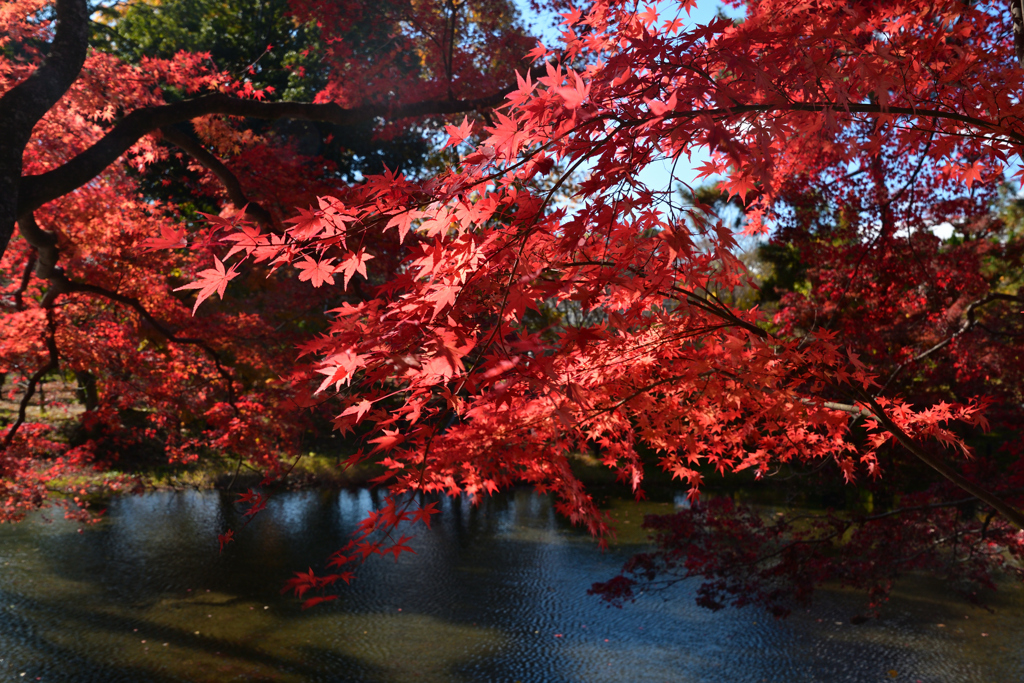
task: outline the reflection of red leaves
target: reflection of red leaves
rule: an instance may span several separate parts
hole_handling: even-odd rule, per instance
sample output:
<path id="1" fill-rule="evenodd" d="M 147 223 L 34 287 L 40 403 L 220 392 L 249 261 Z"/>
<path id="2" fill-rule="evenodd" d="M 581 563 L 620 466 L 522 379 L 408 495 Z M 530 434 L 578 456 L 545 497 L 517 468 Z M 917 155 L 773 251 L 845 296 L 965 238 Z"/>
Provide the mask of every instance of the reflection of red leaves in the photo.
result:
<path id="1" fill-rule="evenodd" d="M 391 546 L 381 552 L 383 555 L 392 554 L 396 562 L 397 562 L 401 553 L 408 552 L 415 554 L 415 551 L 406 544 L 413 538 L 410 536 L 403 536 Z"/>
<path id="2" fill-rule="evenodd" d="M 322 578 L 324 585 L 329 585 L 335 583 L 339 580 L 343 581 L 347 584 L 351 583 L 351 581 L 355 576 L 353 572 L 343 572 L 341 573 L 328 575 Z"/>
<path id="3" fill-rule="evenodd" d="M 223 534 L 218 534 L 218 539 L 220 550 L 220 552 L 223 552 L 225 546 L 229 543 L 233 541 L 234 530 L 229 530 Z"/>
<path id="4" fill-rule="evenodd" d="M 308 609 L 318 604 L 325 602 L 334 600 L 339 597 L 336 595 L 326 595 L 324 596 L 317 596 L 304 601 L 301 607 L 302 611 Z"/>
<path id="5" fill-rule="evenodd" d="M 245 516 L 250 517 L 265 509 L 268 499 L 265 495 L 254 492 L 251 488 L 245 493 L 239 494 L 238 501 L 241 504 L 248 504 L 250 507 L 242 512 Z"/>
<path id="6" fill-rule="evenodd" d="M 332 555 L 328 563 L 328 567 L 339 567 L 352 561 L 353 558 L 345 555 L 339 551 Z"/>
<path id="7" fill-rule="evenodd" d="M 415 499 L 410 497 L 401 504 L 390 496 L 379 509 L 372 510 L 358 523 L 356 532 L 346 546 L 332 555 L 327 563 L 329 568 L 339 568 L 351 563 L 363 562 L 375 555 L 392 555 L 396 562 L 403 553 L 416 553 L 409 543 L 413 537 L 409 535 L 402 535 L 395 541 L 389 543 L 393 532 L 402 524 L 422 522 L 430 529 L 430 517 L 439 513 L 437 501 L 424 504 L 414 511 L 408 509 Z M 310 569 L 305 572 L 298 572 L 287 581 L 281 593 L 292 591 L 300 599 L 312 591 L 323 591 L 339 581 L 349 584 L 355 575 L 353 571 L 347 571 L 319 576 Z M 306 600 L 303 609 L 334 598 L 330 596 L 320 596 Z M 488 491 L 493 492 L 493 488 L 484 484 Z"/>
<path id="8" fill-rule="evenodd" d="M 295 576 L 287 581 L 281 591 L 283 593 L 290 591 L 294 592 L 297 597 L 302 598 L 311 590 L 322 590 L 336 583 L 340 580 L 348 584 L 355 575 L 351 572 L 346 572 L 321 576 L 317 576 L 310 567 L 306 572 L 296 572 Z M 305 610 L 322 603 L 337 599 L 338 595 L 326 594 L 307 598 L 302 605 L 302 609 Z"/>
<path id="9" fill-rule="evenodd" d="M 293 578 L 287 580 L 281 591 L 283 593 L 287 592 L 291 590 L 301 599 L 308 590 L 317 587 L 320 579 L 316 576 L 310 567 L 307 572 L 297 572 Z"/>

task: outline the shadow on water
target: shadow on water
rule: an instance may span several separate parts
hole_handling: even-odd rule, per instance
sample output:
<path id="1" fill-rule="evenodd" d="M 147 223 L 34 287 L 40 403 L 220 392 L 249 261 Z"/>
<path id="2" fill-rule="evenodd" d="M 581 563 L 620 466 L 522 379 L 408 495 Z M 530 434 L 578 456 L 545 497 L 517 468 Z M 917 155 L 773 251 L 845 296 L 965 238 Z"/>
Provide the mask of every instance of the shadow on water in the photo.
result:
<path id="1" fill-rule="evenodd" d="M 1024 630 L 1024 602 L 1019 591 L 1006 594 L 993 614 L 962 605 L 939 585 L 923 585 L 894 599 L 881 619 L 854 628 L 847 619 L 861 609 L 860 596 L 828 591 L 814 608 L 780 623 L 755 610 L 703 611 L 694 605 L 691 585 L 666 596 L 647 596 L 623 609 L 610 609 L 584 592 L 591 583 L 613 575 L 634 546 L 601 553 L 591 541 L 556 518 L 547 499 L 521 490 L 472 506 L 465 500 L 445 501 L 432 529 L 419 531 L 412 545 L 418 554 L 368 562 L 351 586 L 341 586 L 338 600 L 305 612 L 280 590 L 287 577 L 310 566 L 319 567 L 378 501 L 367 491 L 334 493 L 306 492 L 280 494 L 247 527 L 229 499 L 215 492 L 160 493 L 114 500 L 105 521 L 80 532 L 74 523 L 36 518 L 18 526 L 0 528 L 0 677 L 4 680 L 85 681 L 413 681 L 790 681 L 1022 681 L 1024 648 L 1014 635 Z M 236 541 L 220 553 L 216 538 L 228 528 L 237 528 Z M 619 509 L 624 525 L 638 524 L 644 508 Z"/>

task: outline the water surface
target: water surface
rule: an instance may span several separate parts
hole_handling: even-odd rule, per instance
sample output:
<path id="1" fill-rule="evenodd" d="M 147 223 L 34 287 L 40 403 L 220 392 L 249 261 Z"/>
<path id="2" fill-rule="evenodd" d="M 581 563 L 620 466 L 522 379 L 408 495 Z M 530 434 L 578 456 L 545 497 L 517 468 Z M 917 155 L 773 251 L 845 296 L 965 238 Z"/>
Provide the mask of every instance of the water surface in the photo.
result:
<path id="1" fill-rule="evenodd" d="M 781 622 L 752 609 L 711 612 L 695 607 L 691 585 L 616 610 L 585 594 L 592 582 L 612 577 L 635 545 L 602 553 L 589 538 L 557 519 L 547 498 L 523 490 L 498 496 L 475 508 L 465 500 L 446 501 L 431 530 L 420 529 L 413 544 L 417 554 L 370 561 L 337 601 L 302 612 L 293 597 L 279 594 L 285 580 L 296 571 L 320 567 L 377 501 L 369 491 L 279 493 L 221 554 L 215 536 L 242 523 L 228 496 L 215 492 L 158 493 L 115 499 L 102 523 L 88 527 L 39 515 L 20 525 L 0 527 L 0 681 L 198 681 L 479 682 L 748 682 L 975 681 L 987 683 L 1024 681 L 1024 597 L 1019 590 L 1002 592 L 987 611 L 967 605 L 940 584 L 919 584 L 898 594 L 878 619 L 856 627 L 847 620 L 862 609 L 861 597 L 837 591 L 825 592 L 813 608 Z M 625 540 L 634 540 L 642 510 L 621 511 Z"/>

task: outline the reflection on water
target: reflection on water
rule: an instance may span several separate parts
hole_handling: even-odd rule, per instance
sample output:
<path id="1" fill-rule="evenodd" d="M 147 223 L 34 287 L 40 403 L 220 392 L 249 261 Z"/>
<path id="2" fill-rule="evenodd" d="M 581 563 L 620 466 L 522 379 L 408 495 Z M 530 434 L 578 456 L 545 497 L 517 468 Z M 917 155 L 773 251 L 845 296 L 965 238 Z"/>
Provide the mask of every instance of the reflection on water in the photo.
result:
<path id="1" fill-rule="evenodd" d="M 647 597 L 624 609 L 609 608 L 584 593 L 589 584 L 614 575 L 629 549 L 603 553 L 587 538 L 557 520 L 547 499 L 522 490 L 473 506 L 464 500 L 446 501 L 432 530 L 420 529 L 413 546 L 418 554 L 369 562 L 336 601 L 305 612 L 279 589 L 293 572 L 322 564 L 378 500 L 368 491 L 334 493 L 310 492 L 280 494 L 219 554 L 216 534 L 242 525 L 228 498 L 216 492 L 158 493 L 114 500 L 103 523 L 79 531 L 78 525 L 39 516 L 21 525 L 0 527 L 0 679 L 15 681 L 491 681 L 554 682 L 825 681 L 1024 681 L 1024 598 L 1018 590 L 999 597 L 993 613 L 967 606 L 935 585 L 896 597 L 879 620 L 852 627 L 847 619 L 860 609 L 859 598 L 834 591 L 812 609 L 780 622 L 752 609 L 711 613 L 695 607 L 688 585 L 669 596 Z M 641 511 L 619 511 L 625 540 L 637 539 Z"/>

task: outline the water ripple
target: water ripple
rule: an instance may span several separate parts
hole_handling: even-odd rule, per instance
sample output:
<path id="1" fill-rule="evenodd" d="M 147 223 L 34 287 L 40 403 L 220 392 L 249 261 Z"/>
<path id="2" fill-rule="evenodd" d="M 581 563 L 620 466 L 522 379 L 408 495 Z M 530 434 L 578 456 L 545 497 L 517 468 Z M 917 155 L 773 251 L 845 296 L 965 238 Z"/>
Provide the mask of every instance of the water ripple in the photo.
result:
<path id="1" fill-rule="evenodd" d="M 466 500 L 444 501 L 432 530 L 421 530 L 413 542 L 415 556 L 369 562 L 337 601 L 306 612 L 278 591 L 291 573 L 322 565 L 381 496 L 360 490 L 338 494 L 304 492 L 279 495 L 244 529 L 229 499 L 214 492 L 160 493 L 114 500 L 105 522 L 78 533 L 78 525 L 38 516 L 21 525 L 0 528 L 0 679 L 16 681 L 220 681 L 237 680 L 389 682 L 419 681 L 586 682 L 717 682 L 858 683 L 862 681 L 980 682 L 1024 681 L 1024 647 L 1016 636 L 1024 630 L 1024 599 L 1019 591 L 1007 593 L 991 614 L 948 598 L 942 586 L 924 583 L 897 596 L 879 619 L 855 627 L 848 620 L 861 609 L 859 597 L 839 591 L 826 592 L 814 608 L 781 622 L 753 609 L 710 612 L 695 607 L 691 585 L 615 610 L 584 593 L 589 584 L 615 575 L 629 548 L 604 553 L 554 515 L 549 499 L 522 490 L 472 505 Z M 239 529 L 236 541 L 220 554 L 215 536 L 229 527 Z"/>

